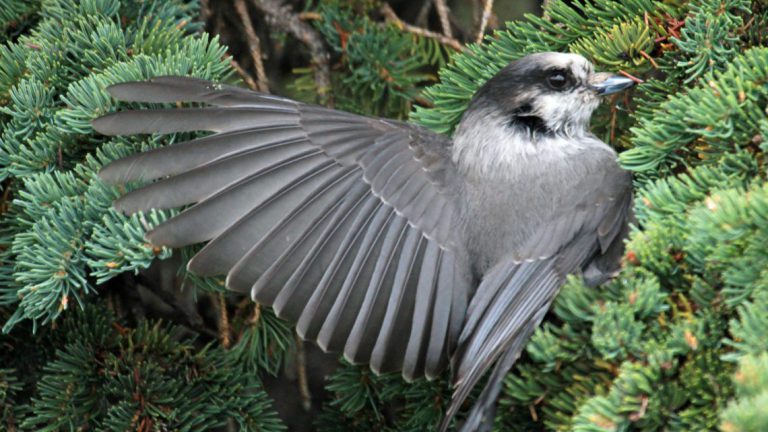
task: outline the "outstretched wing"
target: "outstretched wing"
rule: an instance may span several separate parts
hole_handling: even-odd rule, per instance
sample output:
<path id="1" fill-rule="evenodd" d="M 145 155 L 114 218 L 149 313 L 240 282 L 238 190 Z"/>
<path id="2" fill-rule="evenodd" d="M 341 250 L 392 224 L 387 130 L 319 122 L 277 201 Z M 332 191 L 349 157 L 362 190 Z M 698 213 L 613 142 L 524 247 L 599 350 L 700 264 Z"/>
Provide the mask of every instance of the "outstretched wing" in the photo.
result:
<path id="1" fill-rule="evenodd" d="M 278 315 L 298 323 L 300 336 L 317 342 L 325 351 L 342 351 L 351 362 L 369 363 L 375 371 L 402 370 L 405 377 L 434 376 L 447 364 L 448 355 L 454 349 L 465 313 L 471 282 L 467 261 L 457 239 L 449 139 L 405 123 L 364 117 L 193 78 L 163 77 L 111 86 L 108 91 L 118 100 L 147 102 L 200 102 L 208 107 L 114 112 L 92 121 L 95 130 L 108 135 L 206 130 L 213 135 L 130 156 L 107 165 L 99 174 L 107 182 L 155 181 L 122 197 L 114 205 L 124 212 L 192 205 L 146 235 L 153 244 L 175 247 L 208 242 L 189 263 L 189 270 L 202 275 L 225 274 L 228 288 L 251 294 L 255 301 L 272 306 Z"/>
<path id="2" fill-rule="evenodd" d="M 592 283 L 600 283 L 618 270 L 629 223 L 632 218 L 632 189 L 630 174 L 620 169 L 612 157 L 603 164 L 598 159 L 597 164 L 602 166 L 579 179 L 575 189 L 585 191 L 581 196 L 566 196 L 560 213 L 552 216 L 522 249 L 522 255 L 529 258 L 523 261 L 512 257 L 497 264 L 484 277 L 470 303 L 456 352 L 453 358 L 455 389 L 451 404 L 440 430 L 446 430 L 450 420 L 457 412 L 473 388 L 488 370 L 495 364 L 486 386 L 470 412 L 462 427 L 463 431 L 487 431 L 492 428 L 496 401 L 505 375 L 520 355 L 528 339 L 541 322 L 569 273 L 581 273 Z M 583 155 L 573 160 L 573 164 L 597 162 L 587 160 L 595 155 Z"/>

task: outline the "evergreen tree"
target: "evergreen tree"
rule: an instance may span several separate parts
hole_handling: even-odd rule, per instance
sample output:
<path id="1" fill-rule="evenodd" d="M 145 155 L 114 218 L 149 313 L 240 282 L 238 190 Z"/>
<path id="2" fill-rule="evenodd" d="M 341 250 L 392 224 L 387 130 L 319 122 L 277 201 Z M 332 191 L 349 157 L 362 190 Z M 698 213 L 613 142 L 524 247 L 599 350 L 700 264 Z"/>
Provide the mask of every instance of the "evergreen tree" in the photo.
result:
<path id="1" fill-rule="evenodd" d="M 525 16 L 460 51 L 442 38 L 408 32 L 401 21 L 388 19 L 377 1 L 335 1 L 307 5 L 314 28 L 331 55 L 330 89 L 318 89 L 314 62 L 291 73 L 286 93 L 311 102 L 327 90 L 338 108 L 370 115 L 405 118 L 446 134 L 452 131 L 475 90 L 511 60 L 536 51 L 568 51 L 582 54 L 603 70 L 627 73 L 645 80 L 630 93 L 612 98 L 593 116 L 593 132 L 621 151 L 621 163 L 635 175 L 637 223 L 628 241 L 623 270 L 615 280 L 599 288 L 588 288 L 575 276 L 564 286 L 544 324 L 534 333 L 524 355 L 507 377 L 496 421 L 497 430 L 576 430 L 580 431 L 689 430 L 768 431 L 768 193 L 765 169 L 768 134 L 768 2 L 743 0 L 548 2 L 544 16 Z M 96 174 L 101 166 L 124 155 L 185 139 L 184 135 L 106 138 L 92 133 L 90 120 L 120 107 L 104 90 L 114 83 L 177 73 L 236 84 L 236 74 L 224 46 L 198 23 L 199 4 L 188 0 L 0 0 L 0 177 L 3 189 L 0 217 L 0 430 L 284 430 L 260 380 L 279 374 L 298 349 L 290 326 L 265 309 L 231 297 L 227 307 L 222 280 L 183 275 L 187 288 L 204 306 L 229 320 L 218 337 L 190 321 L 173 324 L 145 318 L 119 301 L 123 293 L 137 291 L 149 265 L 172 256 L 181 269 L 193 250 L 172 251 L 147 245 L 142 233 L 173 214 L 166 210 L 128 217 L 111 209 L 111 201 L 125 191 L 102 184 Z M 314 426 L 320 430 L 430 430 L 438 423 L 451 396 L 447 372 L 442 380 L 406 383 L 397 375 L 374 376 L 367 368 L 342 364 L 326 381 L 328 396 Z M 290 36 L 275 31 L 271 37 L 284 41 Z"/>

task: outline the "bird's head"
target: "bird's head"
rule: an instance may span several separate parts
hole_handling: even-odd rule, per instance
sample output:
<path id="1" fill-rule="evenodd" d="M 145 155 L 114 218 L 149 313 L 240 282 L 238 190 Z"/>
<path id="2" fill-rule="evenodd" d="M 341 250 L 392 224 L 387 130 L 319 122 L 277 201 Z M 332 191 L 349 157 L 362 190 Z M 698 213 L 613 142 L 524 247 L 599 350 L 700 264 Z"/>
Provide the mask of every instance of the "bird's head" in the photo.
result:
<path id="1" fill-rule="evenodd" d="M 474 97 L 468 111 L 479 110 L 490 110 L 500 113 L 508 122 L 509 127 L 537 136 L 554 134 L 575 135 L 586 131 L 592 113 L 599 103 L 601 96 L 617 92 L 629 87 L 635 83 L 628 78 L 607 73 L 595 73 L 593 65 L 585 58 L 577 54 L 546 52 L 526 56 L 509 64 L 480 88 Z"/>

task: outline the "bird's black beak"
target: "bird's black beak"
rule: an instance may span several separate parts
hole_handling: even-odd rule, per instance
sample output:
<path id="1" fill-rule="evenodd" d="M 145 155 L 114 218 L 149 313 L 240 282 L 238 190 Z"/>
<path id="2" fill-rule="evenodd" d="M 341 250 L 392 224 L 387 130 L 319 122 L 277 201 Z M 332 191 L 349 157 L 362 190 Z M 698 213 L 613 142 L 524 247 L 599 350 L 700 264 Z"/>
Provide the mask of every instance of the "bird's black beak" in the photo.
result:
<path id="1" fill-rule="evenodd" d="M 591 87 L 596 91 L 598 95 L 606 95 L 615 93 L 626 89 L 634 85 L 635 81 L 627 77 L 615 75 L 610 75 L 598 82 L 591 84 Z M 603 74 L 594 74 L 598 76 Z"/>

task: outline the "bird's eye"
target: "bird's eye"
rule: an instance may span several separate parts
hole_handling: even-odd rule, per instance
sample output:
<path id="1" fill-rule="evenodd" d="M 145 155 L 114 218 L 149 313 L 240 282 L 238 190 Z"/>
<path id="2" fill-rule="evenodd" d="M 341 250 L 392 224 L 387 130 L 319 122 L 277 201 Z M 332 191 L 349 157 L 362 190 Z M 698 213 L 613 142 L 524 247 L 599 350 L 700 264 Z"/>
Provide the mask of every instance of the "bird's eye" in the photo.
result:
<path id="1" fill-rule="evenodd" d="M 561 90 L 566 87 L 567 81 L 567 76 L 565 71 L 560 70 L 556 70 L 549 73 L 547 77 L 547 82 L 550 87 L 555 90 Z"/>

